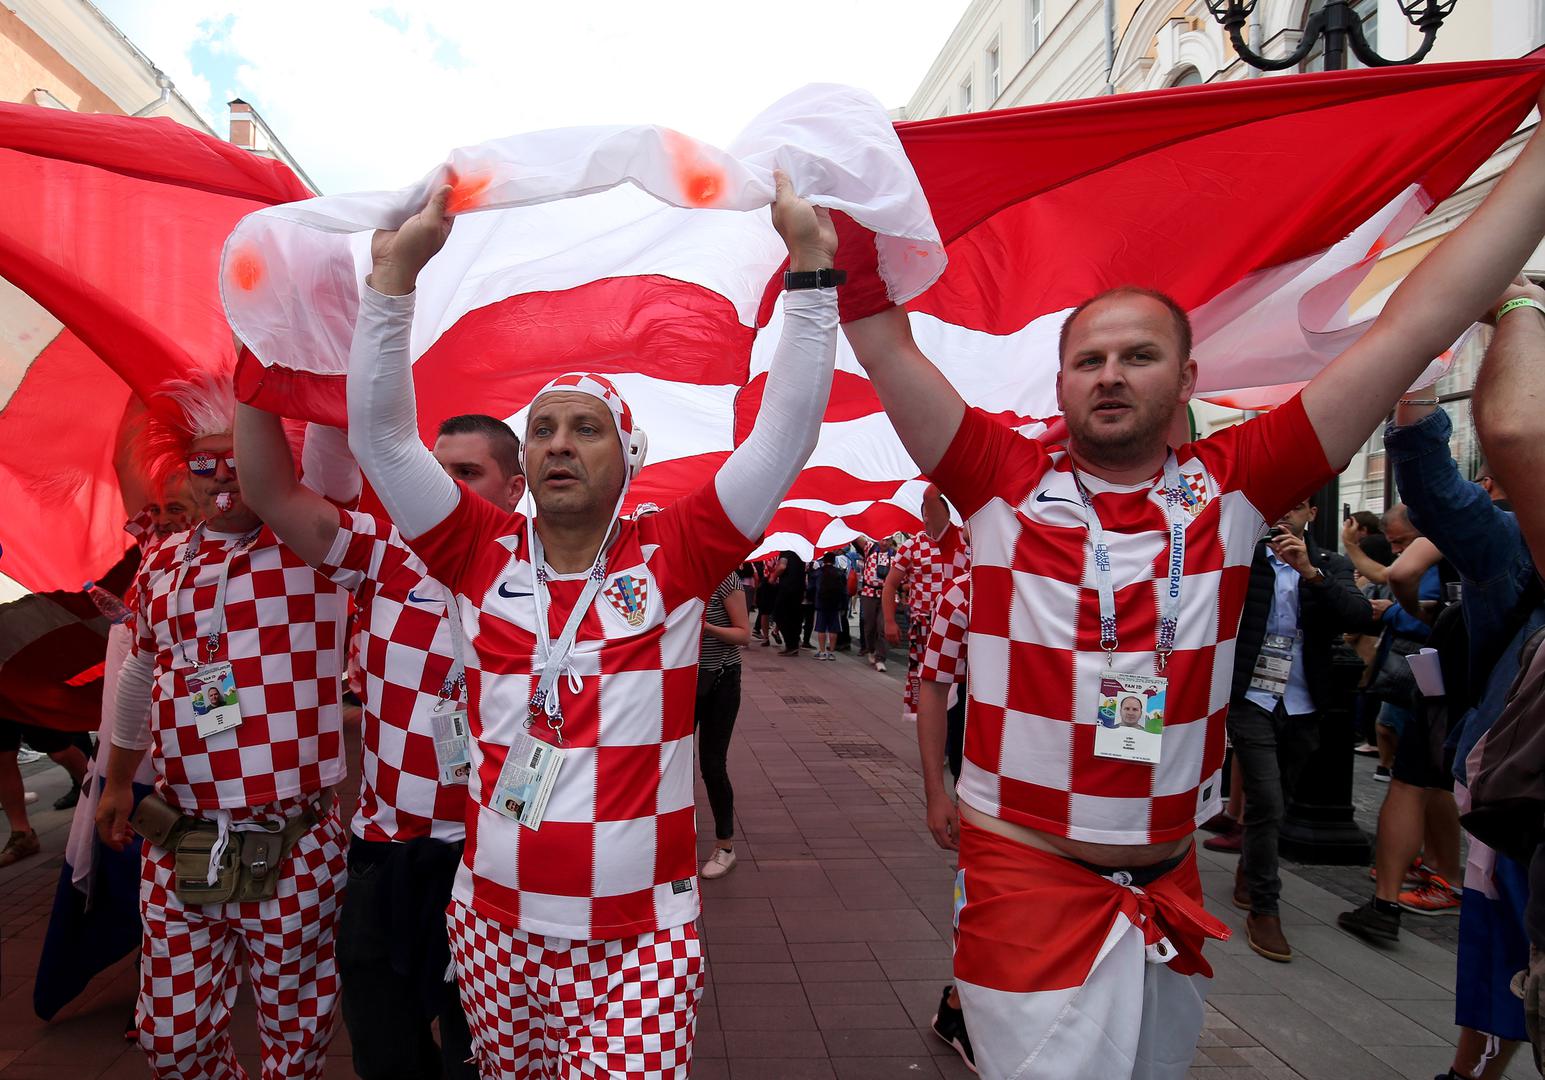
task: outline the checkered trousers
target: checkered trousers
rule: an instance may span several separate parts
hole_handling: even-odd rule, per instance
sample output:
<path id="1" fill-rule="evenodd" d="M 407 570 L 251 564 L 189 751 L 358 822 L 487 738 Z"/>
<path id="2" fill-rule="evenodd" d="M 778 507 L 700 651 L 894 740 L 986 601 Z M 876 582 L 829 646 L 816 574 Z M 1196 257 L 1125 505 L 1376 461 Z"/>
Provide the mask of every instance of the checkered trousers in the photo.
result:
<path id="1" fill-rule="evenodd" d="M 659 513 L 621 523 L 607 558 L 606 581 L 582 619 L 570 660 L 578 691 L 565 672 L 553 687 L 561 706 L 563 759 L 544 819 L 537 830 L 523 827 L 490 806 L 509 747 L 523 734 L 556 743 L 547 715 L 525 727 L 537 683 L 535 577 L 526 552 L 525 521 L 463 491 L 457 509 L 435 529 L 411 542 L 436 578 L 454 587 L 475 653 L 467 659 L 473 767 L 467 845 L 453 895 L 483 915 L 524 932 L 585 940 L 628 937 L 690 922 L 698 916 L 692 750 L 698 655 L 706 600 L 753 546 L 728 520 L 710 483 Z M 585 584 L 588 572 L 550 577 L 547 631 L 556 642 Z"/>
<path id="2" fill-rule="evenodd" d="M 339 533 L 320 570 L 354 594 L 359 611 L 354 643 L 362 678 L 363 714 L 361 784 L 358 810 L 352 822 L 353 833 L 367 840 L 404 842 L 423 837 L 456 843 L 465 838 L 466 784 L 440 785 L 431 718 L 455 661 L 445 587 L 434 580 L 389 520 L 374 515 L 340 510 Z"/>
<path id="3" fill-rule="evenodd" d="M 702 949 L 694 923 L 622 939 L 585 941 L 525 934 L 486 918 L 455 899 L 447 913 L 453 960 L 480 1074 L 487 1080 L 572 1080 L 625 1077 L 629 1080 L 684 1080 L 689 1075 L 692 1044 L 704 970 Z"/>
<path id="4" fill-rule="evenodd" d="M 1168 686 L 1160 764 L 1154 766 L 1094 756 L 1097 691 L 1106 660 L 1100 647 L 1099 604 L 1083 507 L 1066 452 L 1029 441 L 978 411 L 969 412 L 933 479 L 970 519 L 973 547 L 969 709 L 959 796 L 980 812 L 1071 839 L 1112 844 L 1150 844 L 1182 838 L 1217 810 L 1234 647 L 1255 546 L 1268 524 L 1333 474 L 1297 398 L 1269 414 L 1174 451 L 1185 485 L 1186 546 L 1176 645 L 1164 673 Z M 1160 590 L 1165 587 L 1169 551 L 1162 475 L 1142 484 L 1116 486 L 1084 473 L 1109 544 L 1119 646 L 1113 660 L 1117 672 L 1153 675 Z"/>
<path id="5" fill-rule="evenodd" d="M 243 956 L 257 1003 L 263 1080 L 292 1080 L 322 1076 L 325 1052 L 333 1032 L 338 983 L 334 954 L 334 932 L 346 875 L 344 831 L 336 811 L 299 840 L 284 868 L 277 895 L 269 901 L 184 906 L 174 893 L 174 856 L 165 849 L 146 844 L 142 864 L 140 909 L 144 927 L 136 1017 L 140 1044 L 148 1058 L 152 1075 L 190 1080 L 233 1080 L 243 1076 L 227 1026 L 240 979 L 235 966 Z M 269 810 L 297 809 L 292 803 Z"/>
<path id="6" fill-rule="evenodd" d="M 968 573 L 952 580 L 940 596 L 928 635 L 919 674 L 920 680 L 943 683 L 965 682 L 967 670 L 966 638 L 970 611 L 970 577 Z"/>
<path id="7" fill-rule="evenodd" d="M 265 527 L 251 548 L 233 555 L 225 601 L 225 628 L 212 659 L 232 662 L 242 723 L 205 739 L 199 735 L 186 680 L 208 657 L 204 639 L 219 622 L 213 609 L 221 566 L 237 541 L 206 536 L 181 587 L 177 638 L 188 646 L 174 645 L 170 600 L 189 535 L 172 536 L 152 552 L 138 571 L 135 652 L 153 656 L 155 668 L 151 709 L 152 759 L 165 796 L 182 808 L 250 807 L 301 794 L 314 793 L 344 778 L 340 701 L 346 602 L 345 592 L 306 565 Z"/>

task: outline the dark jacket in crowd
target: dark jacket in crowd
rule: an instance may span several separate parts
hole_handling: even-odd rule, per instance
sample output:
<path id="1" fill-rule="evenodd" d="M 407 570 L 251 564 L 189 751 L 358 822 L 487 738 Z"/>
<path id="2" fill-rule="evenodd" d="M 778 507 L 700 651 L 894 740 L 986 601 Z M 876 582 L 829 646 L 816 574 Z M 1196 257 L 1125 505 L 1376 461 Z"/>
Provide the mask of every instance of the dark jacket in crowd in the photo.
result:
<path id="1" fill-rule="evenodd" d="M 1324 697 L 1332 685 L 1331 656 L 1342 634 L 1366 629 L 1373 615 L 1369 601 L 1356 587 L 1354 569 L 1349 560 L 1337 553 L 1320 551 L 1312 536 L 1305 536 L 1310 561 L 1325 574 L 1323 581 L 1309 582 L 1300 578 L 1298 586 L 1299 607 L 1298 625 L 1303 634 L 1304 677 L 1317 711 L 1333 704 Z M 1256 546 L 1236 648 L 1232 695 L 1235 702 L 1243 700 L 1263 644 L 1275 593 L 1275 574 L 1268 556 L 1268 545 L 1264 539 Z"/>

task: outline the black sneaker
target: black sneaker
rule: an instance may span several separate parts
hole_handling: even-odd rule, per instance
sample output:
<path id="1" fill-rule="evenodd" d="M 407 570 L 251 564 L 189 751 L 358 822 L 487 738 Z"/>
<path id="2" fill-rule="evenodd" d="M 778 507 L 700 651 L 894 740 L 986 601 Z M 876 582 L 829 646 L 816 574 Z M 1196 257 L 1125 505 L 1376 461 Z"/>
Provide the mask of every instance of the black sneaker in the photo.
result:
<path id="1" fill-rule="evenodd" d="M 77 805 L 81 794 L 81 785 L 73 784 L 70 790 L 54 802 L 53 807 L 56 811 L 71 810 Z"/>
<path id="2" fill-rule="evenodd" d="M 949 1005 L 949 998 L 952 987 L 948 985 L 943 989 L 937 1013 L 931 1021 L 931 1029 L 938 1038 L 956 1050 L 966 1065 L 973 1073 L 977 1072 L 972 1048 L 962 1011 Z"/>
<path id="3" fill-rule="evenodd" d="M 1338 926 L 1351 933 L 1370 941 L 1394 942 L 1398 941 L 1400 926 L 1400 912 L 1388 913 L 1377 910 L 1372 900 L 1353 910 L 1343 913 L 1337 917 Z"/>

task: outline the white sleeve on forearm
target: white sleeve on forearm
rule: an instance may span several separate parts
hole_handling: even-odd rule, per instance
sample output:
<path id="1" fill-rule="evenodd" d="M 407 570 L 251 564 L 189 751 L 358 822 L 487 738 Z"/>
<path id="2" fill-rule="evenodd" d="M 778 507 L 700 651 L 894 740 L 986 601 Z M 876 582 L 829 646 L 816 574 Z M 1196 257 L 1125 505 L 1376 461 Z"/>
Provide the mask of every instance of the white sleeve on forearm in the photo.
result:
<path id="1" fill-rule="evenodd" d="M 784 293 L 782 334 L 771 365 L 760 409 L 751 432 L 720 469 L 715 480 L 717 495 L 731 523 L 747 538 L 759 537 L 816 446 L 832 383 L 839 316 L 835 289 L 811 289 Z"/>
<path id="2" fill-rule="evenodd" d="M 315 423 L 308 423 L 302 449 L 302 478 L 307 487 L 335 503 L 347 505 L 359 497 L 361 490 L 360 470 L 350 450 L 346 433 L 339 428 Z"/>
<path id="3" fill-rule="evenodd" d="M 402 536 L 410 540 L 424 534 L 448 517 L 459 501 L 459 490 L 418 437 L 410 348 L 414 295 L 386 296 L 363 284 L 359 310 L 350 356 L 347 389 L 350 449 Z"/>
<path id="4" fill-rule="evenodd" d="M 129 750 L 143 750 L 151 745 L 150 716 L 154 663 L 153 657 L 145 653 L 131 652 L 120 667 L 117 678 L 117 692 L 111 740 L 113 746 Z"/>

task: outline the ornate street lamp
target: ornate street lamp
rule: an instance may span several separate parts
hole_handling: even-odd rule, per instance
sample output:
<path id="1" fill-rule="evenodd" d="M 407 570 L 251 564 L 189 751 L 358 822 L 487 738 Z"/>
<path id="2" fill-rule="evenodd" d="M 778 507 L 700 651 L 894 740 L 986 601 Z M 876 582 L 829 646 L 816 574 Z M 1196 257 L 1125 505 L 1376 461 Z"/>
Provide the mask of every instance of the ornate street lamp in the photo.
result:
<path id="1" fill-rule="evenodd" d="M 1360 61 L 1367 67 L 1390 66 L 1416 63 L 1428 54 L 1443 22 L 1453 10 L 1458 0 L 1398 0 L 1400 9 L 1409 22 L 1423 33 L 1422 43 L 1410 56 L 1399 59 L 1386 58 L 1377 53 L 1367 40 L 1351 0 L 1325 0 L 1323 6 L 1311 14 L 1298 47 L 1291 55 L 1280 59 L 1268 59 L 1253 51 L 1245 40 L 1244 29 L 1259 0 L 1205 0 L 1210 14 L 1228 32 L 1237 54 L 1248 64 L 1260 70 L 1275 71 L 1296 67 L 1307 58 L 1318 41 L 1324 37 L 1324 70 L 1345 70 L 1348 45 Z"/>
<path id="2" fill-rule="evenodd" d="M 1297 788 L 1290 792 L 1280 834 L 1280 853 L 1301 862 L 1364 865 L 1370 858 L 1368 838 L 1356 824 L 1352 802 L 1354 760 L 1351 750 L 1354 724 L 1350 712 L 1363 664 L 1347 650 L 1337 650 L 1332 663 L 1331 707 L 1320 713 L 1320 744 L 1303 768 Z M 1205 0 L 1210 14 L 1227 32 L 1239 57 L 1252 67 L 1269 72 L 1299 67 L 1323 38 L 1325 71 L 1345 70 L 1348 47 L 1366 67 L 1381 67 L 1416 63 L 1428 54 L 1445 19 L 1451 14 L 1458 0 L 1397 0 L 1403 16 L 1423 34 L 1421 44 L 1410 56 L 1399 59 L 1384 58 L 1370 45 L 1351 0 L 1327 0 L 1310 15 L 1297 48 L 1289 56 L 1271 60 L 1250 49 L 1244 30 L 1259 0 Z M 1314 528 L 1320 546 L 1335 550 L 1340 519 L 1339 486 L 1334 478 L 1313 500 L 1318 512 Z"/>

